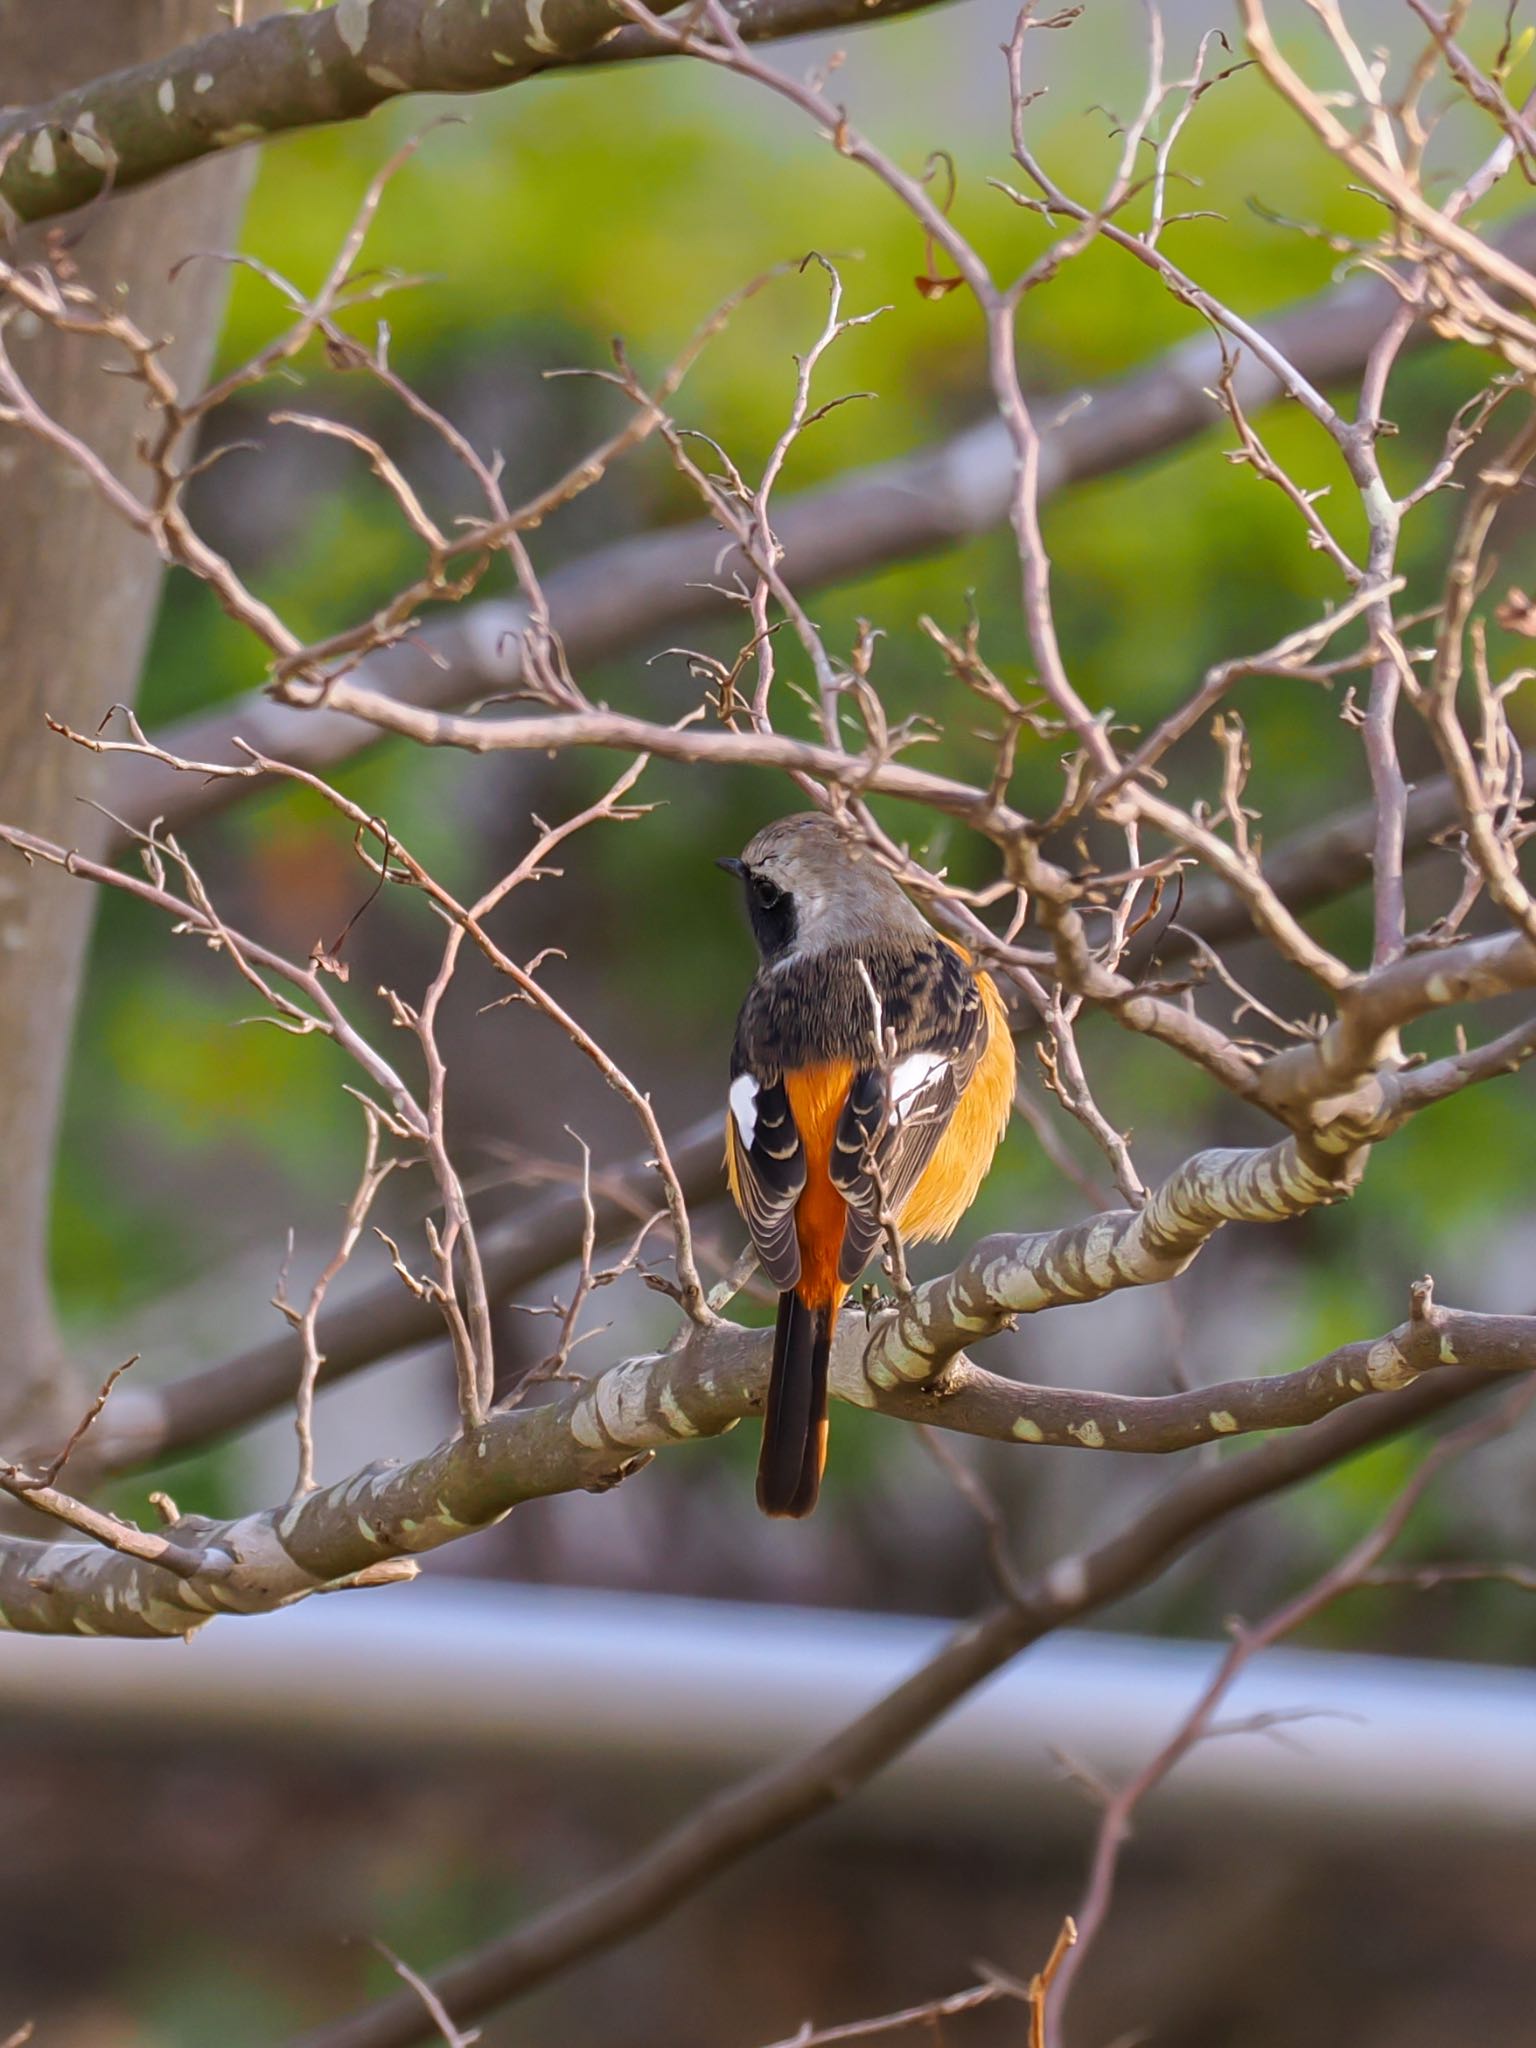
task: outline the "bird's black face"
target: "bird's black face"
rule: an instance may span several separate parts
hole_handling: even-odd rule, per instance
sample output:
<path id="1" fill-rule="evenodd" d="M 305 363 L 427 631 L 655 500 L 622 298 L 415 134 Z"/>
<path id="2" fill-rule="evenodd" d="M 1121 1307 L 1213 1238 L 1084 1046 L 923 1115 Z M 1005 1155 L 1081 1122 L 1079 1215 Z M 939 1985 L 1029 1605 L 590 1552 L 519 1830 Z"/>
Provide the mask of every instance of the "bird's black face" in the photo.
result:
<path id="1" fill-rule="evenodd" d="M 784 955 L 794 941 L 798 923 L 793 895 L 782 890 L 763 872 L 753 870 L 737 857 L 725 857 L 716 864 L 740 877 L 744 885 L 748 912 L 754 936 L 764 963 L 771 963 Z"/>

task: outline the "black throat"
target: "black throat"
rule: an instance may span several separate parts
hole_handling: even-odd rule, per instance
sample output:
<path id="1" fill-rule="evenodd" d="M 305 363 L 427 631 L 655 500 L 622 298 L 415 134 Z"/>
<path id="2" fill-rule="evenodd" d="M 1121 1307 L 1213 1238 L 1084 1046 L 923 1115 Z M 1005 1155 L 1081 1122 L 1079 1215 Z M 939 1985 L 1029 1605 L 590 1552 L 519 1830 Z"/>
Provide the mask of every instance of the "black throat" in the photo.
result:
<path id="1" fill-rule="evenodd" d="M 769 884 L 749 874 L 745 879 L 747 904 L 753 934 L 764 963 L 770 964 L 783 957 L 795 940 L 798 920 L 793 896 L 775 889 Z"/>

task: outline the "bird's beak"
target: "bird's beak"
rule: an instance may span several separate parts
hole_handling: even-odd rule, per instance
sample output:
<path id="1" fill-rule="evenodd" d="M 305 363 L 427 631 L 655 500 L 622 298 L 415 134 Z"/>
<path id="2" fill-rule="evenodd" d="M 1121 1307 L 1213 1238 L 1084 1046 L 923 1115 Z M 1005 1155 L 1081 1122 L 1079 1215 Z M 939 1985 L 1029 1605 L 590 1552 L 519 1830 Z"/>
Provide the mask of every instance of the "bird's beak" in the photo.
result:
<path id="1" fill-rule="evenodd" d="M 720 868 L 740 878 L 744 878 L 747 872 L 746 865 L 739 857 L 731 856 L 724 856 L 717 859 L 715 864 Z"/>

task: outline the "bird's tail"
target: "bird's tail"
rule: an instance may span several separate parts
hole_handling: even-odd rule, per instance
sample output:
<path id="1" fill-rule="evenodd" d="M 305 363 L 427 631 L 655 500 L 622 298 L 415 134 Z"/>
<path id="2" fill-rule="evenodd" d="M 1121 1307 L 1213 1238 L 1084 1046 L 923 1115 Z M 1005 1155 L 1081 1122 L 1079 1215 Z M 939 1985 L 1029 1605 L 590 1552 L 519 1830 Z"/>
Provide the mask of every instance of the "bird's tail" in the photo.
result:
<path id="1" fill-rule="evenodd" d="M 800 1518 L 809 1515 L 815 1507 L 826 1456 L 828 1365 L 832 1331 L 839 1300 L 812 1309 L 792 1290 L 780 1296 L 757 1479 L 757 1501 L 763 1512 L 771 1516 Z"/>

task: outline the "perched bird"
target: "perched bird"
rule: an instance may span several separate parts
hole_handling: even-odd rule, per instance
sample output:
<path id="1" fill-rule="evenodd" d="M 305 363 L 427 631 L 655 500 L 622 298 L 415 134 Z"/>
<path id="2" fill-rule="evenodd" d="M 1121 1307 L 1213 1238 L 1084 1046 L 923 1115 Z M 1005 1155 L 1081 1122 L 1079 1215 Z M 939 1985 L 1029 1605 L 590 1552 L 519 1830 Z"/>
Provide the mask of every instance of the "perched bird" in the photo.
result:
<path id="1" fill-rule="evenodd" d="M 873 854 L 851 842 L 831 819 L 810 812 L 775 821 L 721 866 L 740 877 L 762 962 L 740 1012 L 731 1062 L 726 1164 L 730 1187 L 779 1304 L 757 1482 L 758 1504 L 768 1515 L 802 1517 L 814 1509 L 825 1459 L 828 1357 L 839 1307 L 885 1238 L 883 1218 L 894 1218 L 904 1241 L 948 1235 L 968 1208 L 991 1163 L 1010 1114 L 1016 1068 L 1005 1008 L 993 981 L 960 946 L 936 933 Z"/>

